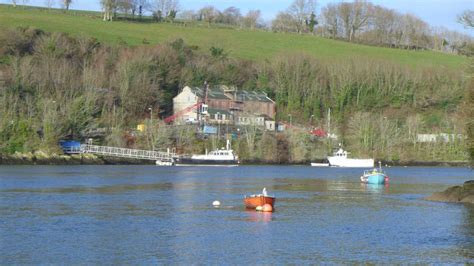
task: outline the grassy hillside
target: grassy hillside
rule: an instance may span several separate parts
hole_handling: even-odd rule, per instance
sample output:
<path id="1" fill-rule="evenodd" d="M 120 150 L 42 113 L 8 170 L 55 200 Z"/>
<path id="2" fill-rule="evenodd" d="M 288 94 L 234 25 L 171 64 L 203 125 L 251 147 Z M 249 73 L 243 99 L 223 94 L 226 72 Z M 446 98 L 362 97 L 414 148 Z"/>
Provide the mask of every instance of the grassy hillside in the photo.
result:
<path id="1" fill-rule="evenodd" d="M 306 35 L 302 35 L 230 29 L 210 28 L 176 24 L 139 23 L 118 21 L 114 22 L 103 22 L 100 18 L 100 13 L 94 12 L 71 11 L 67 13 L 57 10 L 51 10 L 29 7 L 25 8 L 21 7 L 14 8 L 9 5 L 0 5 L 0 24 L 7 27 L 30 26 L 53 32 L 65 32 L 74 35 L 81 35 L 91 36 L 108 43 L 119 43 L 124 41 L 130 45 L 141 45 L 145 38 L 150 44 L 154 44 L 181 38 L 188 44 L 198 46 L 201 50 L 206 51 L 212 46 L 224 48 L 233 57 L 255 60 L 268 59 L 283 53 L 305 52 L 324 60 L 341 60 L 351 57 L 365 57 L 369 59 L 385 60 L 415 67 L 439 67 L 449 69 L 460 69 L 467 63 L 467 59 L 463 57 L 428 51 L 409 51 L 353 44 Z"/>

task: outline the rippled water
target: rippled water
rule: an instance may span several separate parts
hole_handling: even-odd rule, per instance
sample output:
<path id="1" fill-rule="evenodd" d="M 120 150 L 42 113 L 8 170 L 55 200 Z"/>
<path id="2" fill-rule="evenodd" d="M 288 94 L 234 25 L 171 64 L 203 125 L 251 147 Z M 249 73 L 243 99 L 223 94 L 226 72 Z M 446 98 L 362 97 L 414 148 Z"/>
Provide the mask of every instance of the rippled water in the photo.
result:
<path id="1" fill-rule="evenodd" d="M 363 185 L 357 182 L 362 170 L 287 166 L 247 166 L 231 168 L 130 166 L 0 166 L 0 264 L 162 264 L 221 264 L 382 263 L 474 263 L 474 206 L 423 201 L 423 197 L 473 178 L 474 172 L 465 168 L 386 168 L 391 180 L 389 186 Z M 242 195 L 260 192 L 263 187 L 277 196 L 276 211 L 272 213 L 261 213 L 243 210 Z M 222 203 L 221 208 L 212 208 L 211 202 L 219 199 Z"/>

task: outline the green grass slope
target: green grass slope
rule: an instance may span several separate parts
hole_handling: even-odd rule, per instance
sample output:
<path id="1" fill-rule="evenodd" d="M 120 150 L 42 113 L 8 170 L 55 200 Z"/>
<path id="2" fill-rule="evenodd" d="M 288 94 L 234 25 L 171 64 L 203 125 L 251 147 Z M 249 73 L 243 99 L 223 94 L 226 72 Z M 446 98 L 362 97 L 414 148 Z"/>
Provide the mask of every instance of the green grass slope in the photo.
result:
<path id="1" fill-rule="evenodd" d="M 0 25 L 7 27 L 34 27 L 53 32 L 64 32 L 74 35 L 80 34 L 93 37 L 107 43 L 118 43 L 124 41 L 130 45 L 141 45 L 144 39 L 154 44 L 181 38 L 190 45 L 196 45 L 202 50 L 206 51 L 213 46 L 222 48 L 233 57 L 255 60 L 261 60 L 268 59 L 280 54 L 287 53 L 304 52 L 325 60 L 342 60 L 353 57 L 380 60 L 385 60 L 415 67 L 430 67 L 452 69 L 461 69 L 467 62 L 466 58 L 458 56 L 428 51 L 410 51 L 354 44 L 307 35 L 290 34 L 220 28 L 210 27 L 186 26 L 182 24 L 154 23 L 141 23 L 120 21 L 108 22 L 102 21 L 98 12 L 71 11 L 65 13 L 59 10 L 27 7 L 13 7 L 9 5 L 0 5 Z"/>

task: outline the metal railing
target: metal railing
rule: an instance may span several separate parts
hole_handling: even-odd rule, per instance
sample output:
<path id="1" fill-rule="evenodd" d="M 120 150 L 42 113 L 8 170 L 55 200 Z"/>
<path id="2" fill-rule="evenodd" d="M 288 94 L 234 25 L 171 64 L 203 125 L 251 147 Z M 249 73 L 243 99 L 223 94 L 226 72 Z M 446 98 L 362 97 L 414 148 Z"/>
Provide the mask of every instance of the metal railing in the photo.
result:
<path id="1" fill-rule="evenodd" d="M 154 151 L 134 149 L 123 148 L 104 146 L 92 145 L 86 144 L 80 146 L 81 153 L 90 153 L 100 155 L 119 157 L 128 158 L 140 159 L 151 160 L 171 160 L 176 157 L 177 157 L 176 153 L 168 152 Z"/>
<path id="2" fill-rule="evenodd" d="M 81 146 L 66 146 L 68 147 L 63 147 L 62 149 L 65 154 L 78 154 L 82 153 L 82 151 Z"/>

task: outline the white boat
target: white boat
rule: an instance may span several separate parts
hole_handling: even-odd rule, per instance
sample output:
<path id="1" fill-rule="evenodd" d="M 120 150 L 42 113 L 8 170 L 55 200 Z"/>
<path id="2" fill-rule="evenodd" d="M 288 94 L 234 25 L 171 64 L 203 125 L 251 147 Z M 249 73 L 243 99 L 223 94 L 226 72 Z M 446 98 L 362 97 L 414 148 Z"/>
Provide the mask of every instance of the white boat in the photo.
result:
<path id="1" fill-rule="evenodd" d="M 193 165 L 228 166 L 237 166 L 239 163 L 238 157 L 230 147 L 230 142 L 231 141 L 227 140 L 227 144 L 225 150 L 224 148 L 215 150 L 209 153 L 189 156 L 186 156 L 175 158 L 174 163 L 176 165 Z"/>
<path id="2" fill-rule="evenodd" d="M 161 159 L 163 160 L 158 160 L 156 161 L 156 165 L 161 166 L 173 166 L 174 164 L 174 160 L 172 159 Z"/>
<path id="3" fill-rule="evenodd" d="M 311 166 L 316 167 L 328 167 L 330 166 L 329 163 L 311 163 Z"/>
<path id="4" fill-rule="evenodd" d="M 351 159 L 347 157 L 349 153 L 341 148 L 339 148 L 334 154 L 333 156 L 328 156 L 328 159 L 330 166 L 341 167 L 366 168 L 370 168 L 374 167 L 374 159 Z"/>

